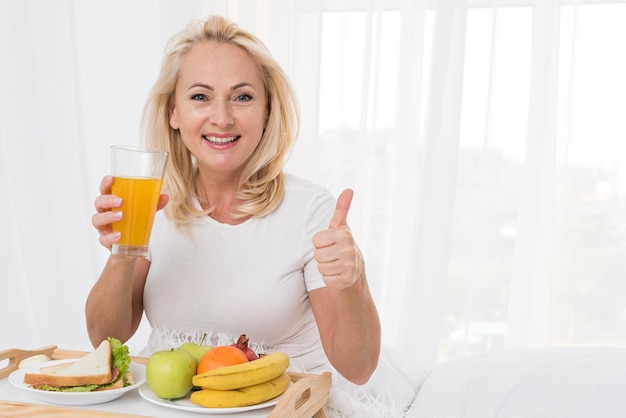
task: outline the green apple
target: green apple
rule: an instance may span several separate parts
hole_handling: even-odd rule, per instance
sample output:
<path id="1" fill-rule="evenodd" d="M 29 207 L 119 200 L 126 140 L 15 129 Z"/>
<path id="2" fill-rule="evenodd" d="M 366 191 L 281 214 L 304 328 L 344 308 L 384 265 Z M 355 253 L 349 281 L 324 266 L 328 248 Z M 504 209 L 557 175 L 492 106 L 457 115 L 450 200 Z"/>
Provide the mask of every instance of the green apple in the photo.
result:
<path id="1" fill-rule="evenodd" d="M 179 348 L 180 350 L 184 350 L 188 352 L 193 356 L 197 363 L 199 363 L 205 353 L 209 351 L 213 347 L 208 345 L 203 345 L 192 342 L 187 342 L 182 344 Z"/>
<path id="2" fill-rule="evenodd" d="M 198 364 L 207 351 L 214 347 L 207 345 L 203 345 L 206 338 L 206 333 L 204 333 L 199 343 L 199 344 L 192 342 L 186 342 L 182 344 L 179 348 L 189 352 L 195 359 Z"/>
<path id="3" fill-rule="evenodd" d="M 191 390 L 193 386 L 192 381 L 193 376 L 196 374 L 197 364 L 193 356 L 188 351 L 177 349 L 158 351 L 152 354 L 148 360 L 146 367 L 146 379 L 150 388 L 158 397 L 166 399 L 175 399 L 185 397 Z"/>

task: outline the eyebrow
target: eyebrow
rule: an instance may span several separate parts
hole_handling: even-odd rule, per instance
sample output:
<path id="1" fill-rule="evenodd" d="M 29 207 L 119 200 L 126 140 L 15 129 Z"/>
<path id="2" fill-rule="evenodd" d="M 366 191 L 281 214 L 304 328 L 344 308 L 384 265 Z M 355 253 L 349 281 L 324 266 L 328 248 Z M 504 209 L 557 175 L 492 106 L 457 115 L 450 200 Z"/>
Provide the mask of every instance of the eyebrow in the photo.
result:
<path id="1" fill-rule="evenodd" d="M 208 85 L 203 83 L 194 83 L 187 89 L 189 90 L 195 87 L 199 87 L 207 89 L 212 91 L 214 90 L 213 86 Z M 248 86 L 254 88 L 250 83 L 246 82 L 242 82 L 232 86 L 230 90 L 233 91 L 239 89 L 239 88 Z"/>

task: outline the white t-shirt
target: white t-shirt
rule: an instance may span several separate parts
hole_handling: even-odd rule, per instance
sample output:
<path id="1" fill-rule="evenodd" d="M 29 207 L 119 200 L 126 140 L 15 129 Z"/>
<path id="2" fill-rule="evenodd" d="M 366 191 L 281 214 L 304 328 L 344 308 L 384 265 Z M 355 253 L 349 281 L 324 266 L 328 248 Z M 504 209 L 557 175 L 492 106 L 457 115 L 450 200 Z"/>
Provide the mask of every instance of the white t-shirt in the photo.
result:
<path id="1" fill-rule="evenodd" d="M 206 333 L 210 345 L 233 343 L 240 334 L 247 334 L 255 351 L 264 352 L 279 350 L 288 354 L 297 369 L 313 372 L 328 369 L 328 362 L 323 352 L 317 327 L 309 303 L 308 292 L 325 286 L 313 255 L 312 237 L 316 232 L 327 229 L 335 207 L 335 200 L 328 191 L 314 184 L 291 175 L 286 175 L 286 191 L 283 200 L 275 211 L 264 217 L 250 219 L 238 225 L 221 224 L 208 216 L 192 224 L 189 233 L 179 229 L 160 212 L 156 216 L 150 243 L 151 264 L 144 291 L 144 306 L 146 315 L 152 326 L 150 341 L 142 354 L 147 355 L 154 351 L 178 346 L 184 341 L 196 341 Z"/>

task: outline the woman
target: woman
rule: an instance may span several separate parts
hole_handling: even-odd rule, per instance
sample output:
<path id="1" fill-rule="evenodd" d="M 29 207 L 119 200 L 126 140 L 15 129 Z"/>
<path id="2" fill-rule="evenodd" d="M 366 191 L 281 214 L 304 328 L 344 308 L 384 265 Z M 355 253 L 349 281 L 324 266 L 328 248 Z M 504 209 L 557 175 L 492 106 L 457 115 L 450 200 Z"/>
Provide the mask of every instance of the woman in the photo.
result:
<path id="1" fill-rule="evenodd" d="M 144 355 L 208 335 L 210 345 L 232 343 L 239 334 L 246 333 L 256 351 L 284 350 L 298 369 L 316 373 L 331 366 L 353 384 L 365 384 L 377 367 L 380 351 L 380 323 L 367 283 L 363 259 L 346 222 L 353 192 L 345 190 L 335 202 L 326 190 L 283 172 L 284 163 L 298 130 L 298 113 L 292 89 L 283 71 L 258 39 L 221 17 L 212 17 L 204 22 L 196 22 L 172 39 L 145 109 L 143 122 L 146 146 L 168 150 L 171 160 L 165 176 L 161 200 L 150 243 L 151 259 L 112 255 L 86 301 L 86 316 L 89 335 L 94 346 L 109 335 L 126 341 L 136 332 L 144 311 L 153 328 Z M 92 223 L 99 232 L 101 244 L 108 249 L 121 238 L 110 227 L 120 216 L 121 199 L 111 194 L 112 177 L 103 178 Z"/>

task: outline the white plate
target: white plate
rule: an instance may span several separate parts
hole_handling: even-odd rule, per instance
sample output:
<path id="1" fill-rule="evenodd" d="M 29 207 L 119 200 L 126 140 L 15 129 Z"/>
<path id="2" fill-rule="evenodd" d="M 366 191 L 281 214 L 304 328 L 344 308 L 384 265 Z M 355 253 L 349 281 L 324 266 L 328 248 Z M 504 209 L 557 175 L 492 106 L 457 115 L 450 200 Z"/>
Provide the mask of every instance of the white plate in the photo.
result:
<path id="1" fill-rule="evenodd" d="M 195 413 L 211 415 L 230 414 L 238 413 L 266 408 L 274 406 L 278 403 L 280 396 L 262 403 L 254 405 L 242 407 L 226 408 L 211 408 L 205 407 L 195 404 L 190 401 L 190 394 L 183 398 L 171 400 L 161 398 L 155 395 L 147 383 L 139 387 L 139 394 L 147 401 L 160 406 Z"/>
<path id="2" fill-rule="evenodd" d="M 47 402 L 55 404 L 73 406 L 98 404 L 108 402 L 118 398 L 127 392 L 137 388 L 145 382 L 145 366 L 131 362 L 129 369 L 135 381 L 133 385 L 122 388 L 102 391 L 88 392 L 53 392 L 34 389 L 23 383 L 25 373 L 39 373 L 41 367 L 78 360 L 76 359 L 70 359 L 66 360 L 58 360 L 41 363 L 14 371 L 9 377 L 9 381 L 16 387 L 29 392 L 41 399 Z"/>

